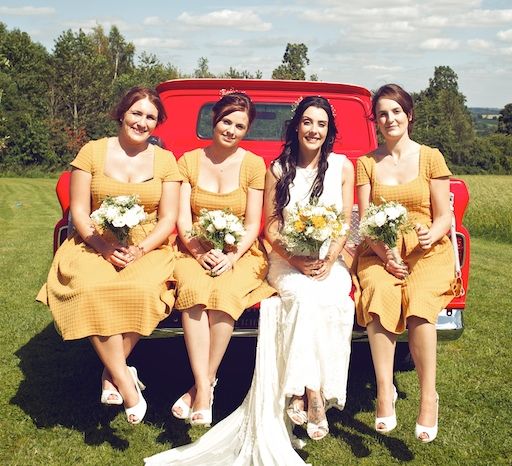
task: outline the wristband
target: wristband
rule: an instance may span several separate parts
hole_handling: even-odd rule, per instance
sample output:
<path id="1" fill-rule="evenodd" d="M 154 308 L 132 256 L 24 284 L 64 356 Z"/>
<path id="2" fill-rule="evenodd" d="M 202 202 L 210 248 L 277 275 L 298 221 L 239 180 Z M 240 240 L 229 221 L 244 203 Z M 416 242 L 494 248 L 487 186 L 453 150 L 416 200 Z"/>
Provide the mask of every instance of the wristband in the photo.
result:
<path id="1" fill-rule="evenodd" d="M 136 245 L 136 246 L 141 253 L 142 256 L 144 256 L 146 252 L 143 246 L 139 244 L 140 245 Z"/>

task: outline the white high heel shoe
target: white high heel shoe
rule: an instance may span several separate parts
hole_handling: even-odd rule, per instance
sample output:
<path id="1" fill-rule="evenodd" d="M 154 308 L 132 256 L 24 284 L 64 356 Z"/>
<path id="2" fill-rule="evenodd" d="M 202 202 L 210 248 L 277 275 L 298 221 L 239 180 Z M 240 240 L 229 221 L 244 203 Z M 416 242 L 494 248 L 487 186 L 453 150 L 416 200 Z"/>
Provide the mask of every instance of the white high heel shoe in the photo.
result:
<path id="1" fill-rule="evenodd" d="M 386 433 L 390 432 L 396 428 L 397 422 L 395 406 L 398 396 L 398 394 L 395 386 L 393 384 L 393 392 L 394 390 L 392 406 L 393 408 L 393 413 L 391 416 L 379 417 L 375 417 L 375 430 L 380 433 Z M 380 427 L 381 424 L 385 427 Z"/>
<path id="2" fill-rule="evenodd" d="M 202 425 L 206 427 L 210 427 L 212 422 L 212 409 L 214 397 L 214 389 L 217 384 L 218 380 L 219 379 L 215 379 L 211 385 L 210 398 L 209 408 L 190 412 L 190 425 Z M 195 415 L 200 415 L 201 417 L 193 419 Z"/>
<path id="3" fill-rule="evenodd" d="M 101 384 L 102 388 L 100 400 L 101 403 L 109 406 L 114 405 L 122 405 L 124 400 L 121 394 L 117 390 L 113 389 L 103 389 L 103 385 L 106 378 L 105 373 L 106 369 L 104 369 L 101 379 Z M 110 398 L 113 396 L 115 398 Z"/>
<path id="4" fill-rule="evenodd" d="M 172 415 L 178 419 L 185 420 L 189 419 L 190 418 L 191 410 L 191 406 L 190 406 L 184 402 L 183 398 L 184 394 L 172 405 L 171 410 Z M 176 411 L 176 407 L 177 408 L 181 410 L 181 412 Z"/>
<path id="5" fill-rule="evenodd" d="M 144 390 L 146 388 L 144 384 L 138 379 L 137 371 L 135 367 L 128 367 L 129 371 L 134 383 L 139 399 L 138 403 L 134 406 L 129 408 L 125 408 L 126 417 L 129 423 L 134 425 L 140 423 L 144 417 L 147 410 L 147 404 L 140 390 Z M 133 420 L 132 416 L 135 418 Z"/>
<path id="6" fill-rule="evenodd" d="M 439 400 L 439 396 L 436 392 L 436 421 L 434 426 L 432 427 L 423 426 L 417 423 L 415 427 L 415 437 L 423 443 L 428 443 L 433 441 L 437 437 L 438 429 L 438 422 Z M 422 438 L 422 434 L 426 434 L 427 436 L 426 438 Z"/>

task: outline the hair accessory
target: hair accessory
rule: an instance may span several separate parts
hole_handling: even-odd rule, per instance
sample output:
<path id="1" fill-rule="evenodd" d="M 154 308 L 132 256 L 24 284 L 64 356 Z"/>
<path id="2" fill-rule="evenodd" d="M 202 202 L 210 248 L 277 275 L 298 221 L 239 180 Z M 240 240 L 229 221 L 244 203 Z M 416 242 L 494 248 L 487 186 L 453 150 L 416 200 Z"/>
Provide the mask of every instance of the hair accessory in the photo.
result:
<path id="1" fill-rule="evenodd" d="M 303 96 L 299 96 L 291 105 L 291 111 L 292 115 L 294 115 L 297 109 L 297 108 L 303 99 Z"/>
<path id="2" fill-rule="evenodd" d="M 292 115 L 294 115 L 299 105 L 302 101 L 304 98 L 303 96 L 299 96 L 291 105 L 291 111 Z M 332 112 L 334 118 L 336 118 L 336 110 L 335 108 L 330 101 L 330 100 L 320 95 L 317 95 L 317 97 L 320 97 L 326 100 L 329 104 L 331 108 L 331 112 Z"/>
<path id="3" fill-rule="evenodd" d="M 219 95 L 222 97 L 234 93 L 241 93 L 246 94 L 243 92 L 233 88 L 229 88 L 229 89 L 222 88 L 221 90 L 220 88 Z"/>

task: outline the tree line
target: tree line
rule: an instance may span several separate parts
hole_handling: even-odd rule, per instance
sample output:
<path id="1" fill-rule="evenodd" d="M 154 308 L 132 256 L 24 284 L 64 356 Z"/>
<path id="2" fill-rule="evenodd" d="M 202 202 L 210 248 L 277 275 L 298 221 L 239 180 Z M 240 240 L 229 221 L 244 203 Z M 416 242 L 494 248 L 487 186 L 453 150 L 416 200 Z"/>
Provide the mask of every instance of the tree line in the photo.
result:
<path id="1" fill-rule="evenodd" d="M 261 71 L 251 72 L 230 67 L 226 72 L 215 75 L 210 71 L 207 57 L 200 57 L 192 74 L 185 74 L 172 64 L 162 64 L 155 55 L 142 52 L 135 64 L 135 46 L 126 40 L 114 25 L 107 34 L 100 25 L 89 33 L 67 30 L 57 38 L 52 52 L 47 51 L 41 44 L 32 41 L 28 34 L 17 29 L 9 31 L 0 21 L 0 168 L 3 173 L 51 172 L 64 169 L 83 144 L 89 140 L 115 134 L 116 126 L 108 117 L 111 106 L 127 88 L 137 84 L 152 87 L 165 80 L 188 77 L 212 78 L 262 79 Z M 427 88 L 413 95 L 416 108 L 415 141 L 440 148 L 454 173 L 512 173 L 512 103 L 500 111 L 497 133 L 478 137 L 463 94 L 459 91 L 456 73 L 448 66 L 437 66 Z M 307 45 L 288 43 L 282 61 L 273 71 L 272 79 L 306 79 L 305 69 L 309 62 Z M 318 80 L 317 75 L 310 75 L 309 80 Z"/>

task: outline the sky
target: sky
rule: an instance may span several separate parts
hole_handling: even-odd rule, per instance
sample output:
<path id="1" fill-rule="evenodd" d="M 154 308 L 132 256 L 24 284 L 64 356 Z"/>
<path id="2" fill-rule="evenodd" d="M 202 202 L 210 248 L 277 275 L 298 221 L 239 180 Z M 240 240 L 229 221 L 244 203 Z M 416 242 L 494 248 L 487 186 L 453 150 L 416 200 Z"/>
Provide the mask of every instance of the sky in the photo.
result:
<path id="1" fill-rule="evenodd" d="M 243 1 L 191 0 L 107 1 L 31 0 L 0 0 L 0 20 L 10 30 L 17 28 L 29 34 L 33 40 L 42 44 L 51 52 L 60 33 L 68 29 L 89 31 L 99 24 L 107 31 L 115 24 L 124 37 L 136 46 L 136 56 L 143 52 L 153 53 L 165 64 L 170 63 L 184 73 L 194 73 L 199 57 L 207 57 L 211 72 L 218 74 L 227 71 L 230 66 L 253 73 L 260 69 L 264 78 L 271 78 L 272 70 L 281 63 L 287 43 L 303 43 L 307 45 L 310 62 L 306 69 L 307 77 L 315 73 L 320 80 L 356 84 L 373 90 L 388 82 L 396 82 L 412 93 L 426 88 L 436 66 L 448 65 L 458 74 L 460 91 L 467 97 L 467 106 L 501 108 L 512 101 L 512 0 L 395 0 L 388 3 L 381 0 L 307 0 Z"/>

